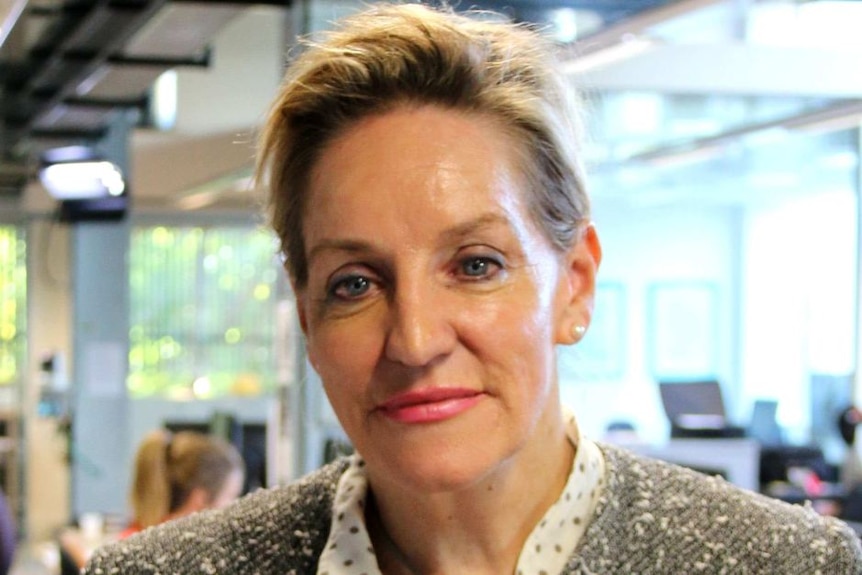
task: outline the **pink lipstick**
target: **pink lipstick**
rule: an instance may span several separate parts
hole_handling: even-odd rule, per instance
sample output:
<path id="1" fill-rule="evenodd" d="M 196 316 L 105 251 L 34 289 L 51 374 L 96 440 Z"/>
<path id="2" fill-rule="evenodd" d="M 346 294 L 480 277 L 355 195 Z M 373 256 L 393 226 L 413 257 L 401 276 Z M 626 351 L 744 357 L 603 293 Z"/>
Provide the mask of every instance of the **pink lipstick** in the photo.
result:
<path id="1" fill-rule="evenodd" d="M 482 399 L 483 394 L 474 390 L 454 388 L 429 388 L 414 391 L 406 392 L 393 397 L 378 406 L 377 410 L 387 417 L 397 422 L 413 424 L 436 422 L 454 417 L 470 409 Z"/>

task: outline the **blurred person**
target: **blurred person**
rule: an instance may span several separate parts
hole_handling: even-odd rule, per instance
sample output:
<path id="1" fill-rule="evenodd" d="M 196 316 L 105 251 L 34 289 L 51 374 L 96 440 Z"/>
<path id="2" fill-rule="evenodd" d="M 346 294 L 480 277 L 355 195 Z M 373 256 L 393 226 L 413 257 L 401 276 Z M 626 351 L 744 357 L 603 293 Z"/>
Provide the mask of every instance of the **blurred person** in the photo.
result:
<path id="1" fill-rule="evenodd" d="M 839 474 L 839 478 L 843 487 L 849 491 L 862 483 L 862 466 L 855 441 L 857 427 L 862 421 L 862 410 L 854 406 L 848 406 L 840 412 L 837 423 L 838 429 L 846 448 L 845 456 Z"/>
<path id="2" fill-rule="evenodd" d="M 18 533 L 17 524 L 5 493 L 0 492 L 0 575 L 5 575 L 11 572 L 18 548 Z"/>
<path id="3" fill-rule="evenodd" d="M 862 410 L 851 404 L 841 411 L 838 416 L 837 425 L 841 437 L 845 444 L 845 454 L 839 468 L 839 481 L 846 494 L 843 501 L 839 515 L 843 519 L 856 522 L 862 522 L 862 463 L 855 440 L 857 427 L 862 421 Z"/>
<path id="4" fill-rule="evenodd" d="M 245 474 L 242 456 L 235 447 L 226 441 L 211 435 L 188 431 L 173 433 L 161 429 L 148 434 L 141 443 L 136 454 L 134 475 L 130 498 L 133 511 L 133 521 L 122 533 L 121 538 L 151 526 L 206 509 L 224 507 L 235 500 L 242 492 Z"/>
<path id="5" fill-rule="evenodd" d="M 578 105 L 554 60 L 553 47 L 529 27 L 412 4 L 378 4 L 342 21 L 336 30 L 310 43 L 292 62 L 261 139 L 258 175 L 269 174 L 270 219 L 281 241 L 309 358 L 355 450 L 288 486 L 259 491 L 227 509 L 172 521 L 97 552 L 86 574 L 222 573 L 267 575 L 456 574 L 862 573 L 862 550 L 854 533 L 839 521 L 738 488 L 722 480 L 591 440 L 580 432 L 574 415 L 560 404 L 556 367 L 556 346 L 578 344 L 590 324 L 601 247 L 590 214 L 580 163 Z"/>
<path id="6" fill-rule="evenodd" d="M 136 452 L 130 498 L 133 513 L 131 522 L 117 537 L 123 539 L 150 527 L 207 509 L 221 509 L 239 497 L 243 489 L 245 468 L 241 454 L 232 444 L 215 436 L 189 431 L 172 432 L 160 429 L 148 434 L 141 442 Z M 61 538 L 63 549 L 75 564 L 82 566 L 92 552 L 93 543 L 74 531 L 66 531 Z"/>

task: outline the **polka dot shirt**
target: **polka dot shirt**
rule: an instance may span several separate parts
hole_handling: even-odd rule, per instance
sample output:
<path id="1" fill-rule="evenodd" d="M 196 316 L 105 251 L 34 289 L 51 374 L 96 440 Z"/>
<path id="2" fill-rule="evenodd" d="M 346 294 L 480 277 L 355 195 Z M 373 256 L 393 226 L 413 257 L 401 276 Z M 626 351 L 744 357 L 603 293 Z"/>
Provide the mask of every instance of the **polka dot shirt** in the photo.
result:
<path id="1" fill-rule="evenodd" d="M 564 414 L 568 438 L 578 447 L 570 474 L 561 496 L 548 510 L 529 536 L 521 552 L 516 569 L 516 575 L 536 575 L 561 573 L 569 557 L 577 547 L 589 523 L 604 485 L 605 464 L 601 451 L 591 440 L 580 436 L 574 416 L 566 410 Z M 368 485 L 364 462 L 358 455 L 353 455 L 350 466 L 340 479 L 333 504 L 333 518 L 328 540 L 319 561 L 317 575 L 381 575 L 364 519 L 364 511 Z"/>

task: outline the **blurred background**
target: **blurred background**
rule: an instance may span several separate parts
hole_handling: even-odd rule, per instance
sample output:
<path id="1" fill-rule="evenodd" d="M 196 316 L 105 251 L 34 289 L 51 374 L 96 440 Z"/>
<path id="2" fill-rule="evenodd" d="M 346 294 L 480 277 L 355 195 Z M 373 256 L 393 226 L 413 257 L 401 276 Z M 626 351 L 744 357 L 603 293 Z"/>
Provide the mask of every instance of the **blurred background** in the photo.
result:
<path id="1" fill-rule="evenodd" d="M 287 481 L 350 449 L 307 363 L 274 239 L 262 224 L 261 196 L 251 183 L 255 136 L 298 35 L 312 34 L 361 5 L 347 0 L 252 2 L 161 0 L 0 0 L 0 486 L 8 499 L 23 550 L 46 550 L 59 529 L 96 514 L 106 521 L 127 516 L 127 489 L 135 445 L 154 427 L 203 429 L 226 437 L 241 447 L 250 469 L 246 490 Z M 574 408 L 585 433 L 690 465 L 791 500 L 805 496 L 840 504 L 846 492 L 832 491 L 843 463 L 854 449 L 839 435 L 838 417 L 856 398 L 860 345 L 860 124 L 862 120 L 862 2 L 821 0 L 484 0 L 455 7 L 493 9 L 502 17 L 537 24 L 558 42 L 567 75 L 583 94 L 585 137 L 582 153 L 605 257 L 600 274 L 594 323 L 582 344 L 559 352 L 563 400 Z"/>

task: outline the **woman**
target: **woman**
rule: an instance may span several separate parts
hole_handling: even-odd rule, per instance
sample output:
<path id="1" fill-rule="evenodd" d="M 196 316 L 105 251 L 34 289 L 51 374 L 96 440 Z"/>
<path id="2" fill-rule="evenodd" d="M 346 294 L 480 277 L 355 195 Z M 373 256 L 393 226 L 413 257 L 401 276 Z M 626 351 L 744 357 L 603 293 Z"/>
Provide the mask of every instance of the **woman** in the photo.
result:
<path id="1" fill-rule="evenodd" d="M 550 48 L 527 29 L 413 5 L 381 5 L 345 21 L 340 29 L 303 52 L 292 65 L 262 139 L 260 170 L 270 173 L 272 223 L 282 242 L 311 362 L 356 452 L 291 485 L 246 498 L 227 511 L 172 523 L 98 555 L 87 573 L 217 572 L 274 574 L 541 573 L 839 573 L 862 572 L 862 553 L 852 532 L 837 522 L 736 489 L 724 482 L 594 443 L 579 434 L 574 418 L 560 407 L 555 368 L 555 346 L 578 343 L 590 322 L 595 276 L 602 254 L 578 167 L 574 105 L 553 65 Z"/>
<path id="2" fill-rule="evenodd" d="M 209 508 L 222 508 L 235 500 L 242 492 L 245 475 L 244 463 L 241 455 L 233 445 L 214 436 L 188 431 L 174 433 L 164 430 L 156 430 L 147 435 L 142 441 L 136 454 L 134 476 L 130 497 L 134 513 L 134 519 L 120 537 L 126 537 L 148 527 Z"/>
<path id="3" fill-rule="evenodd" d="M 237 499 L 242 492 L 245 475 L 245 466 L 241 455 L 233 445 L 214 436 L 188 431 L 174 433 L 160 429 L 150 433 L 141 441 L 135 457 L 134 474 L 130 495 L 133 517 L 128 527 L 119 534 L 119 539 L 124 539 L 144 529 L 181 517 L 208 509 L 221 509 Z M 82 567 L 99 541 L 88 540 L 77 531 L 66 530 L 60 537 L 64 552 L 69 560 Z"/>

